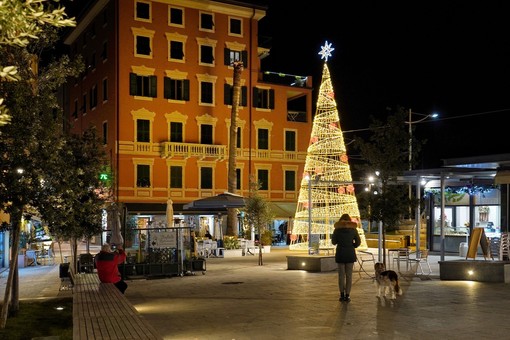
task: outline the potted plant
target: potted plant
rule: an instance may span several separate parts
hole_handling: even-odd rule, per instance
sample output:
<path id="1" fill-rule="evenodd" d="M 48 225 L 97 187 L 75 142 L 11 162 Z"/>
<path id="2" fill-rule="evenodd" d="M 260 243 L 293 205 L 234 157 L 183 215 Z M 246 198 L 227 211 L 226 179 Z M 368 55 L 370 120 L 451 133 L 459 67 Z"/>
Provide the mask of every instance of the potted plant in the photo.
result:
<path id="1" fill-rule="evenodd" d="M 260 241 L 261 245 L 264 249 L 265 254 L 266 253 L 269 253 L 270 251 L 273 239 L 273 234 L 272 230 L 268 229 L 265 229 L 262 233 L 260 237 Z"/>
<path id="2" fill-rule="evenodd" d="M 224 257 L 242 256 L 242 250 L 237 236 L 233 235 L 235 236 L 224 236 L 223 241 L 224 248 L 223 253 Z"/>

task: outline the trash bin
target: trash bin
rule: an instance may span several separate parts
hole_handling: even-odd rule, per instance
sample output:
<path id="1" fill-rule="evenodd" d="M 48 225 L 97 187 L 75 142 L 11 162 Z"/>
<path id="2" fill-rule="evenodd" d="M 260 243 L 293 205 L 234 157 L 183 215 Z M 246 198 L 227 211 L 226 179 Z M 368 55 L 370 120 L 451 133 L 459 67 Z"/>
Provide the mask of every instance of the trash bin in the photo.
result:
<path id="1" fill-rule="evenodd" d="M 468 246 L 467 242 L 461 242 L 459 245 L 459 256 L 461 257 L 465 257 L 467 256 Z"/>
<path id="2" fill-rule="evenodd" d="M 405 235 L 404 238 L 405 248 L 409 248 L 411 244 L 411 237 L 409 235 Z"/>
<path id="3" fill-rule="evenodd" d="M 69 277 L 69 267 L 70 263 L 61 263 L 59 267 L 59 278 L 61 278 L 61 279 Z"/>

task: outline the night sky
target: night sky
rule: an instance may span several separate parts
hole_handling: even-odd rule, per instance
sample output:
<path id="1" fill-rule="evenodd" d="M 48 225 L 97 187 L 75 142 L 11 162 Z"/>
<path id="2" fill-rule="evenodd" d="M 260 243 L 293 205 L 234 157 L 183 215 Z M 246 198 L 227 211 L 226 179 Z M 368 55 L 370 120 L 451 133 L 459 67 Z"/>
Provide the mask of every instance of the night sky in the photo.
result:
<path id="1" fill-rule="evenodd" d="M 315 103 L 320 83 L 324 61 L 318 53 L 327 40 L 335 49 L 328 60 L 340 116 L 341 126 L 344 131 L 368 128 L 371 115 L 385 121 L 386 108 L 400 106 L 421 114 L 440 113 L 440 119 L 416 124 L 415 137 L 427 140 L 418 168 L 439 167 L 443 158 L 467 157 L 503 153 L 510 153 L 510 135 L 507 120 L 510 115 L 510 0 L 486 0 L 456 1 L 449 0 L 377 1 L 356 0 L 295 2 L 279 0 L 240 0 L 244 2 L 267 6 L 267 15 L 259 23 L 259 36 L 271 37 L 271 55 L 262 60 L 262 70 L 313 77 Z M 63 0 L 68 8 L 82 9 L 88 0 Z M 366 138 L 366 132 L 345 133 L 346 141 L 359 135 Z M 413 121 L 422 117 L 413 114 Z"/>
<path id="2" fill-rule="evenodd" d="M 253 1 L 268 6 L 267 16 L 259 22 L 259 34 L 272 37 L 271 55 L 262 61 L 262 70 L 301 75 L 312 75 L 314 79 L 314 102 L 319 88 L 324 60 L 318 54 L 326 39 L 335 49 L 328 60 L 343 131 L 367 128 L 372 115 L 384 120 L 386 108 L 400 106 L 421 114 L 440 113 L 440 119 L 416 124 L 416 137 L 427 140 L 418 169 L 441 166 L 441 159 L 504 153 L 510 153 L 510 137 L 505 122 L 510 113 L 510 1 L 350 1 L 326 2 L 308 1 L 306 6 L 290 6 L 288 1 Z M 345 133 L 345 138 L 355 138 L 355 133 Z M 413 121 L 422 117 L 413 114 Z"/>

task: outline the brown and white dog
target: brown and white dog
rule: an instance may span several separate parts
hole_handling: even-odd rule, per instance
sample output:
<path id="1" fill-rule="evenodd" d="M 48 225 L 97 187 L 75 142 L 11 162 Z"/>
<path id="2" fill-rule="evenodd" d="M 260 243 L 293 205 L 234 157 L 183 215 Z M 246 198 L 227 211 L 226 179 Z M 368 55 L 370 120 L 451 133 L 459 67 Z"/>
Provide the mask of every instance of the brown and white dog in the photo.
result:
<path id="1" fill-rule="evenodd" d="M 384 263 L 379 262 L 374 264 L 375 274 L 375 282 L 377 289 L 377 297 L 385 297 L 389 294 L 391 300 L 395 300 L 397 294 L 402 296 L 402 290 L 399 285 L 398 275 L 395 271 L 391 270 L 386 270 Z"/>

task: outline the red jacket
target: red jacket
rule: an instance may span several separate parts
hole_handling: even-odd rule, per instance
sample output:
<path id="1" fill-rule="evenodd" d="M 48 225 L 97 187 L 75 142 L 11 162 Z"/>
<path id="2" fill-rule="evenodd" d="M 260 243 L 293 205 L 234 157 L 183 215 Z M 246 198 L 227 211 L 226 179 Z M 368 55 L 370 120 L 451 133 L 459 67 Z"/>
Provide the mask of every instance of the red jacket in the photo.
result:
<path id="1" fill-rule="evenodd" d="M 122 263 L 126 260 L 126 254 L 123 249 L 118 249 L 118 252 L 106 252 L 102 251 L 96 255 L 96 267 L 99 278 L 101 282 L 106 283 L 115 283 L 121 280 L 121 276 L 117 266 Z"/>

